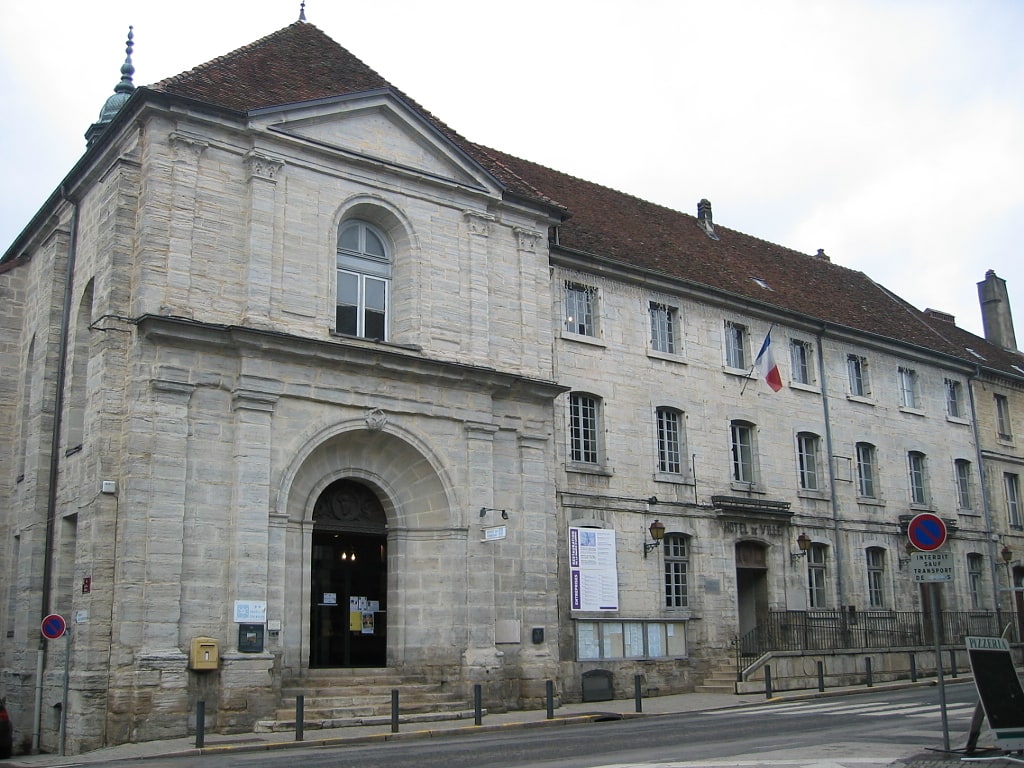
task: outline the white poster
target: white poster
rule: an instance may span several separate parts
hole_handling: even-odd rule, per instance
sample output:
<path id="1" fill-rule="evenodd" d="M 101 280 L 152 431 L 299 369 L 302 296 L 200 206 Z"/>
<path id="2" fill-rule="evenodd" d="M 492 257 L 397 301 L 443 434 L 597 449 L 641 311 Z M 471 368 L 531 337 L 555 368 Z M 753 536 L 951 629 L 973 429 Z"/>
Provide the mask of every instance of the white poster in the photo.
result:
<path id="1" fill-rule="evenodd" d="M 569 527 L 569 549 L 571 588 L 571 609 L 583 611 L 618 611 L 618 591 L 616 561 L 615 530 L 605 529 Z"/>

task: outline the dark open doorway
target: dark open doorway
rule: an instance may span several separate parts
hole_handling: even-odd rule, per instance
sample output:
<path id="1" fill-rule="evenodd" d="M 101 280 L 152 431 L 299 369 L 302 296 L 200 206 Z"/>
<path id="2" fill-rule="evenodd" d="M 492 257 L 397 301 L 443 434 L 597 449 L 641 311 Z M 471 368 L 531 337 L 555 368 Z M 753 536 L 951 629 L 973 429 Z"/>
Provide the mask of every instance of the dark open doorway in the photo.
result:
<path id="1" fill-rule="evenodd" d="M 338 481 L 325 490 L 315 506 L 311 557 L 310 668 L 346 667 L 384 667 L 387 662 L 387 547 L 383 510 L 378 499 L 368 487 L 354 481 Z"/>

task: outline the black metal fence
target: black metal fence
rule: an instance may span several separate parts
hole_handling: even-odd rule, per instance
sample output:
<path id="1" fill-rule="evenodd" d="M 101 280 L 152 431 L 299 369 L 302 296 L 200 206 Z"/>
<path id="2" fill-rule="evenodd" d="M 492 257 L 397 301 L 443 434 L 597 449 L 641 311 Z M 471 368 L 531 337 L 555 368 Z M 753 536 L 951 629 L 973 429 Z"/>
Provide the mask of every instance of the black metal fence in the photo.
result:
<path id="1" fill-rule="evenodd" d="M 767 621 L 737 638 L 737 671 L 741 672 L 764 654 L 773 651 L 793 651 L 816 652 L 863 648 L 903 648 L 935 644 L 933 624 L 928 613 L 904 611 L 771 611 Z M 940 643 L 944 646 L 963 646 L 965 636 L 997 636 L 1007 631 L 1006 637 L 1012 643 L 1020 641 L 1019 625 L 1015 614 L 980 611 L 942 611 L 939 616 Z"/>

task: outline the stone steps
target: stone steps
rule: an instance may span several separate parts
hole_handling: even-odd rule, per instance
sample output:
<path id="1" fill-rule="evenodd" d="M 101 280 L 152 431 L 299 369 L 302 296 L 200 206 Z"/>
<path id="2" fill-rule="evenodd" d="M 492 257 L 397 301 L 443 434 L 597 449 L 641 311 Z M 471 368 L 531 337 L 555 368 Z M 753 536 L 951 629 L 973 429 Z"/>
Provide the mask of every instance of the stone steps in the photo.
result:
<path id="1" fill-rule="evenodd" d="M 709 672 L 703 679 L 701 683 L 694 688 L 696 693 L 719 693 L 736 694 L 736 674 L 735 661 L 731 659 L 723 659 L 715 666 L 710 668 Z"/>

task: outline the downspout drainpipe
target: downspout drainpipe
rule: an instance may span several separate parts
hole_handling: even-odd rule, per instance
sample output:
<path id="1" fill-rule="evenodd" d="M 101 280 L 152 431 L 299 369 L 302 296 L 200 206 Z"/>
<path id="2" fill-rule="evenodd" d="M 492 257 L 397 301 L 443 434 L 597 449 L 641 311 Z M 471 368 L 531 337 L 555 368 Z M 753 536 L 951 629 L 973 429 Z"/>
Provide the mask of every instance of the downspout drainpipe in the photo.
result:
<path id="1" fill-rule="evenodd" d="M 835 575 L 839 605 L 845 605 L 844 554 L 840 534 L 840 528 L 839 509 L 833 460 L 834 455 L 829 405 L 829 399 L 826 372 L 823 351 L 823 328 L 816 335 L 818 366 L 825 426 L 825 437 L 833 523 L 833 546 L 835 553 Z"/>
<path id="2" fill-rule="evenodd" d="M 57 510 L 57 484 L 60 464 L 59 455 L 65 394 L 67 360 L 74 271 L 76 264 L 79 208 L 62 186 L 60 197 L 72 207 L 69 247 L 65 279 L 65 289 L 61 320 L 57 377 L 50 447 L 47 506 L 40 621 L 50 613 L 53 570 L 53 553 L 55 541 Z M 38 755 L 40 747 L 43 689 L 43 679 L 47 646 L 46 640 L 40 635 L 37 657 L 35 700 L 33 720 L 32 753 Z M 70 658 L 65 663 L 70 665 Z"/>
<path id="3" fill-rule="evenodd" d="M 1000 601 L 1000 592 L 998 584 L 998 555 L 994 538 L 995 532 L 993 528 L 991 509 L 987 492 L 988 484 L 985 480 L 986 469 L 982 451 L 974 391 L 971 380 L 980 380 L 980 366 L 975 366 L 975 372 L 968 382 L 968 391 L 973 434 L 976 446 L 976 453 L 981 482 L 980 493 L 985 524 L 985 529 L 989 532 L 988 541 L 988 554 L 991 580 L 992 578 L 994 604 L 997 617 L 1001 614 Z M 1009 610 L 1013 610 L 1012 597 Z M 1013 587 L 1012 583 L 1008 583 L 1008 587 Z M 1004 628 L 999 627 L 1000 634 Z"/>

